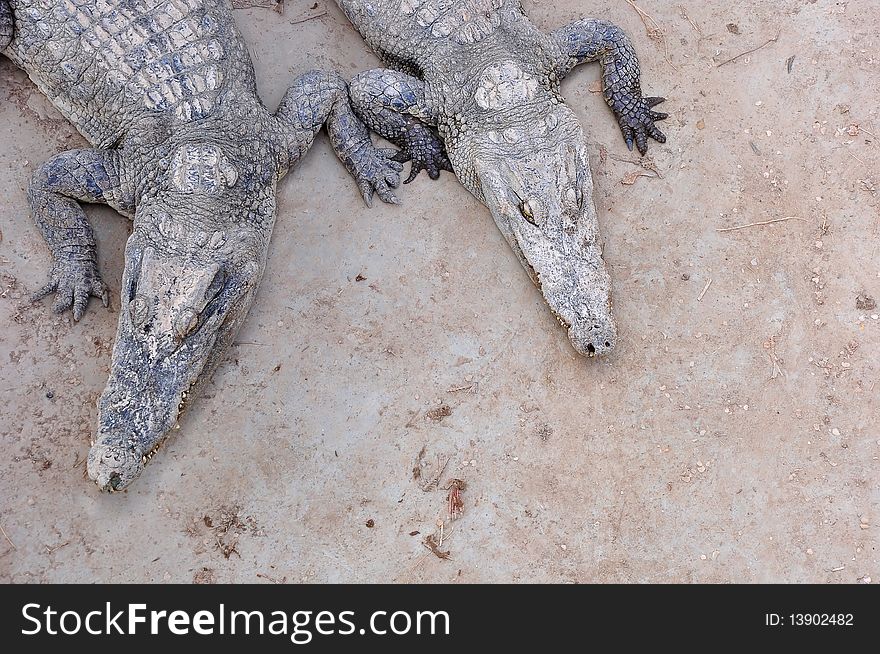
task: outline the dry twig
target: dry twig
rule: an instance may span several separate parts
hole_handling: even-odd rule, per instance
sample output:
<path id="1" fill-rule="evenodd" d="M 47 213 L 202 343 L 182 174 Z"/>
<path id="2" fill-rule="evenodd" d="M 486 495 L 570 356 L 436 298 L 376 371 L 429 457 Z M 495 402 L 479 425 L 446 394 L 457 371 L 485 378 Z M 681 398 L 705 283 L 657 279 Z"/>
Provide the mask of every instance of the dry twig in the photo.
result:
<path id="1" fill-rule="evenodd" d="M 447 497 L 448 511 L 449 518 L 454 521 L 462 515 L 464 506 L 461 496 L 461 492 L 466 488 L 465 482 L 459 479 L 453 479 L 447 486 L 448 493 Z"/>
<path id="2" fill-rule="evenodd" d="M 713 280 L 710 278 L 705 286 L 699 295 L 697 299 L 697 301 L 701 301 L 711 285 Z"/>
<path id="3" fill-rule="evenodd" d="M 450 559 L 450 551 L 441 551 L 438 543 L 432 534 L 425 537 L 422 544 L 431 551 L 437 557 L 444 560 Z"/>
<path id="4" fill-rule="evenodd" d="M 11 545 L 14 550 L 18 550 L 16 546 L 5 531 L 5 528 L 4 530 L 1 524 L 0 527 L 0 531 L 9 544 Z"/>
<path id="5" fill-rule="evenodd" d="M 317 14 L 312 15 L 291 21 L 291 24 L 298 24 L 313 20 L 321 17 L 327 14 L 326 10 Z"/>
<path id="6" fill-rule="evenodd" d="M 666 61 L 674 70 L 678 71 L 678 69 L 672 62 L 669 56 L 668 45 L 666 41 L 665 31 L 653 17 L 635 4 L 634 0 L 625 0 L 638 14 L 644 25 L 649 38 L 659 41 L 663 45 L 664 51 L 664 56 Z"/>
<path id="7" fill-rule="evenodd" d="M 718 228 L 716 232 L 726 232 L 738 230 L 756 226 L 767 225 L 780 222 L 784 222 L 790 220 L 797 220 L 806 222 L 803 218 L 791 216 L 781 218 L 751 223 L 725 228 Z"/>
<path id="8" fill-rule="evenodd" d="M 756 47 L 741 53 L 716 65 L 717 69 L 729 63 L 733 62 L 742 57 L 755 52 L 774 42 L 777 42 L 782 32 L 777 32 L 777 34 L 760 45 Z"/>

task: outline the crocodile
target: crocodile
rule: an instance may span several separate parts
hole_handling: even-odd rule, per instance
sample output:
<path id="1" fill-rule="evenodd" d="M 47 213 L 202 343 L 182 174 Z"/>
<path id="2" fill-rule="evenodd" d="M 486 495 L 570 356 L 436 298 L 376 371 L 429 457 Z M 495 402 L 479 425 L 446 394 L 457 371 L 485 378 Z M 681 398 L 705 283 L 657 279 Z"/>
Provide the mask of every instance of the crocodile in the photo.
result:
<path id="1" fill-rule="evenodd" d="M 47 284 L 34 295 L 34 301 L 54 293 L 56 313 L 71 309 L 75 321 L 82 317 L 91 296 L 109 305 L 109 292 L 98 268 L 94 233 L 80 203 L 105 203 L 133 222 L 125 248 L 119 315 L 108 383 L 98 401 L 98 426 L 87 460 L 88 475 L 104 491 L 122 490 L 136 479 L 222 357 L 249 311 L 264 270 L 275 217 L 277 182 L 304 156 L 325 123 L 334 151 L 352 175 L 368 205 L 374 196 L 393 203 L 402 165 L 392 159 L 395 150 L 374 147 L 368 130 L 350 108 L 345 80 L 335 72 L 308 71 L 295 79 L 273 114 L 258 99 L 253 65 L 227 0 L 0 0 L 0 45 L 3 53 L 22 69 L 92 146 L 60 153 L 35 169 L 28 191 L 29 207 L 54 259 Z"/>
<path id="2" fill-rule="evenodd" d="M 362 72 L 348 83 L 354 111 L 371 129 L 400 148 L 398 161 L 412 160 L 408 183 L 423 169 L 435 180 L 442 170 L 453 171 L 464 187 L 488 207 L 497 225 L 579 353 L 589 356 L 606 354 L 616 346 L 617 330 L 611 306 L 611 281 L 602 254 L 587 147 L 581 125 L 560 94 L 560 82 L 578 64 L 595 61 L 601 63 L 603 97 L 615 115 L 627 146 L 645 154 L 649 137 L 663 144 L 666 138 L 654 123 L 668 116 L 652 109 L 665 98 L 642 96 L 638 56 L 623 30 L 606 20 L 580 19 L 545 35 L 530 22 L 519 0 L 337 0 L 338 6 L 388 67 Z"/>

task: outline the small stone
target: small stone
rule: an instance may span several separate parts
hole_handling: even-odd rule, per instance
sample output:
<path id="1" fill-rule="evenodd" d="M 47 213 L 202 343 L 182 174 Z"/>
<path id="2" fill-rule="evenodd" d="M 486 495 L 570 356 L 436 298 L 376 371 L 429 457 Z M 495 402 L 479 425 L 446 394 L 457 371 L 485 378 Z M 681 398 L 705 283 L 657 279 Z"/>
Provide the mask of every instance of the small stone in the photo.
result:
<path id="1" fill-rule="evenodd" d="M 701 554 L 703 555 L 700 555 L 700 559 L 703 561 L 707 560 L 707 556 L 705 554 Z"/>
<path id="2" fill-rule="evenodd" d="M 812 548 L 807 548 L 806 552 L 808 556 L 809 555 L 813 555 L 814 552 L 813 552 Z"/>
<path id="3" fill-rule="evenodd" d="M 840 432 L 839 429 L 835 428 L 834 427 L 831 431 L 832 435 L 836 436 L 840 436 Z"/>

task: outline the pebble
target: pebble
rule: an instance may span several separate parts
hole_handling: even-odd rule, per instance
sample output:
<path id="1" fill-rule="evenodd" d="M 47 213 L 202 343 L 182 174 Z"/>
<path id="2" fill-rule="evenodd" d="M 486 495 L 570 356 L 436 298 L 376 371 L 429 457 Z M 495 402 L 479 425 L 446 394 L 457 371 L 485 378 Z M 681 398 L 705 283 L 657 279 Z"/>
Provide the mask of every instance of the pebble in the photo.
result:
<path id="1" fill-rule="evenodd" d="M 840 432 L 839 429 L 835 428 L 834 427 L 831 431 L 832 435 L 836 436 L 840 436 Z"/>

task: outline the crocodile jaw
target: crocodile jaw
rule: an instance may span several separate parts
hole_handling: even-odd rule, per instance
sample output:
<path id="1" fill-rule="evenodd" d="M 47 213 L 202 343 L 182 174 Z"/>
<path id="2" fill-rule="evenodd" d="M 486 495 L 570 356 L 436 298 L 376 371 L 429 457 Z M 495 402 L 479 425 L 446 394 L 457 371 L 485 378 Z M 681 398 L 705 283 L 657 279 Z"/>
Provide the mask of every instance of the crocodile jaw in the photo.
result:
<path id="1" fill-rule="evenodd" d="M 99 401 L 99 422 L 97 436 L 89 453 L 87 467 L 89 476 L 103 491 L 123 490 L 136 479 L 177 422 L 190 394 L 210 374 L 246 316 L 262 273 L 261 254 L 254 255 L 254 248 L 238 242 L 220 253 L 212 252 L 182 257 L 179 251 L 165 251 L 155 238 L 146 238 L 143 232 L 135 230 L 126 247 L 126 267 L 123 279 L 122 305 L 108 383 Z"/>
<path id="2" fill-rule="evenodd" d="M 504 151 L 495 142 L 481 147 L 473 165 L 475 179 L 479 180 L 478 194 L 489 208 L 497 224 L 533 281 L 540 289 L 552 313 L 567 330 L 571 343 L 579 353 L 590 357 L 609 353 L 616 346 L 617 330 L 612 311 L 611 284 L 599 241 L 597 214 L 592 195 L 592 179 L 581 129 L 574 125 L 563 138 L 528 143 L 526 148 L 517 147 L 515 152 Z"/>

